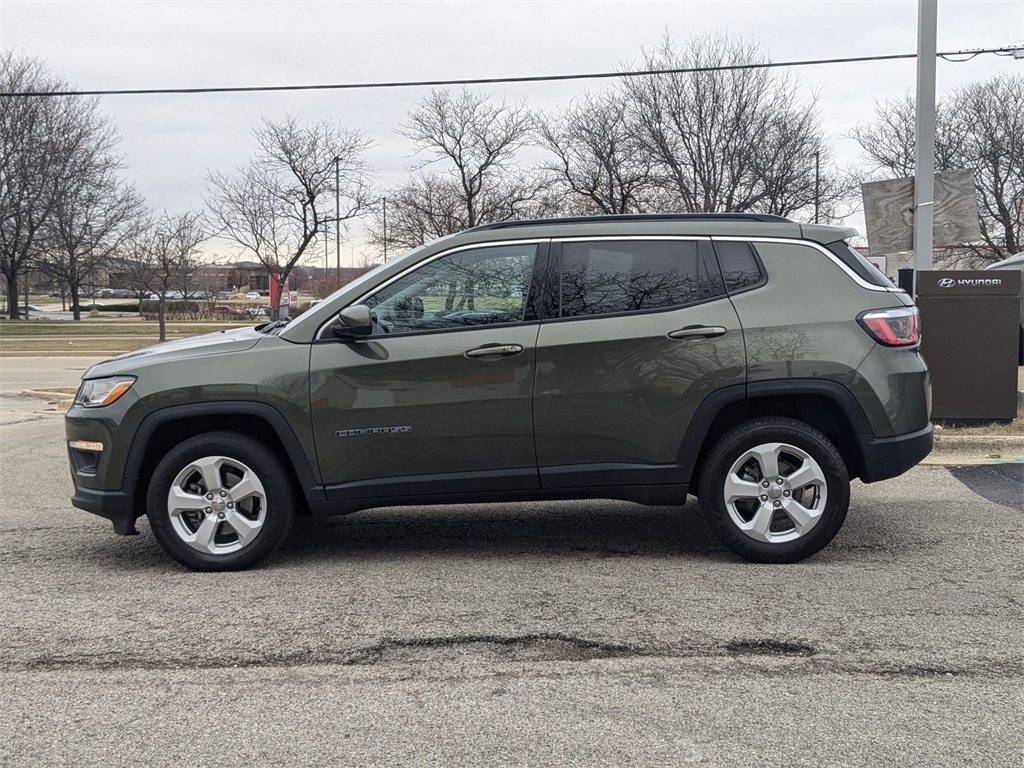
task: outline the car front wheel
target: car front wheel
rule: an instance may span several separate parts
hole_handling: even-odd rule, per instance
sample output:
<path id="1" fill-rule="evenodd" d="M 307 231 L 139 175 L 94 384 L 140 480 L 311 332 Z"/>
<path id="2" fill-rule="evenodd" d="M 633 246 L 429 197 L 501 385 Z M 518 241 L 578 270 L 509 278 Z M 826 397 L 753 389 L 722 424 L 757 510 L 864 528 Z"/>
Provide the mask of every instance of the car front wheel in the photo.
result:
<path id="1" fill-rule="evenodd" d="M 294 516 L 294 499 L 288 477 L 266 445 L 245 435 L 228 432 L 213 432 L 190 438 L 172 449 L 156 467 L 148 489 L 147 514 L 155 537 L 169 555 L 190 568 L 207 571 L 236 570 L 249 567 L 266 557 L 286 536 Z"/>
<path id="2" fill-rule="evenodd" d="M 753 420 L 740 425 L 726 434 L 714 445 L 703 466 L 698 488 L 701 507 L 710 527 L 722 544 L 740 556 L 755 562 L 784 563 L 799 561 L 818 552 L 832 540 L 843 524 L 849 505 L 849 476 L 840 454 L 825 436 L 805 423 L 793 419 L 777 417 Z"/>

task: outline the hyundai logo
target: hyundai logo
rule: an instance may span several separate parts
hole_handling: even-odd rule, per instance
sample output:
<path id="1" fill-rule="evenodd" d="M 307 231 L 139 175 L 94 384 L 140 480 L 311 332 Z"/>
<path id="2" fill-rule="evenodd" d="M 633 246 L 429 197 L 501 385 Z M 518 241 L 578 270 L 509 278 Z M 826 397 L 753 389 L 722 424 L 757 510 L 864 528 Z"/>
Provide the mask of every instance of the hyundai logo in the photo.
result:
<path id="1" fill-rule="evenodd" d="M 937 281 L 937 285 L 942 288 L 950 288 L 955 286 L 978 287 L 1000 287 L 1002 283 L 1002 278 L 962 278 L 958 279 L 948 278 L 942 278 Z"/>

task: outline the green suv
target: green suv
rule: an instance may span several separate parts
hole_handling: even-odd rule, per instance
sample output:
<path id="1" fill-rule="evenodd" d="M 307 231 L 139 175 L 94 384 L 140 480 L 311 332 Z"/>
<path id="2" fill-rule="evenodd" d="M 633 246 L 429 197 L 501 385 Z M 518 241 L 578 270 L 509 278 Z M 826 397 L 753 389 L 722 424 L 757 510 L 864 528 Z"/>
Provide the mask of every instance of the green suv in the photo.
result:
<path id="1" fill-rule="evenodd" d="M 918 312 L 910 299 L 844 242 L 854 230 L 796 223 L 774 215 L 669 214 L 520 221 L 481 226 L 423 245 L 357 279 L 290 323 L 279 322 L 161 344 L 104 361 L 87 372 L 65 422 L 76 506 L 110 519 L 117 534 L 135 534 L 135 520 L 145 512 L 158 543 L 178 562 L 202 570 L 239 569 L 261 561 L 285 537 L 296 514 L 339 514 L 388 505 L 604 498 L 677 506 L 696 494 L 713 533 L 733 552 L 757 562 L 793 562 L 816 553 L 836 535 L 848 511 L 851 477 L 870 483 L 902 474 L 932 449 L 929 376 L 919 350 Z"/>

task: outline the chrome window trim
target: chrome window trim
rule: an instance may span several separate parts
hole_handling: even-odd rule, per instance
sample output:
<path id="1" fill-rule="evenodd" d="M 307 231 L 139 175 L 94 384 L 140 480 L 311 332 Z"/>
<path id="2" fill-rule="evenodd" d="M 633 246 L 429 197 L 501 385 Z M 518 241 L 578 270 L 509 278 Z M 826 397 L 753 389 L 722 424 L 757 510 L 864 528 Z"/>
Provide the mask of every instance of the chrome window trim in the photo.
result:
<path id="1" fill-rule="evenodd" d="M 864 280 L 854 272 L 840 259 L 821 244 L 814 241 L 789 238 L 774 238 L 763 236 L 742 237 L 728 236 L 712 236 L 712 241 L 723 241 L 757 243 L 799 245 L 814 248 L 823 254 L 845 274 L 859 286 L 868 290 L 887 293 L 898 293 L 903 291 L 898 286 L 894 285 L 890 287 L 875 285 Z"/>
<path id="2" fill-rule="evenodd" d="M 360 304 L 369 297 L 416 270 L 442 257 L 465 250 L 516 245 L 537 245 L 551 241 L 550 237 L 478 242 L 454 247 L 437 253 L 414 264 L 385 281 L 375 286 L 352 301 L 346 304 L 343 308 Z M 317 331 L 314 337 L 314 341 L 319 341 L 323 339 L 323 334 L 335 321 L 337 313 L 323 323 Z"/>

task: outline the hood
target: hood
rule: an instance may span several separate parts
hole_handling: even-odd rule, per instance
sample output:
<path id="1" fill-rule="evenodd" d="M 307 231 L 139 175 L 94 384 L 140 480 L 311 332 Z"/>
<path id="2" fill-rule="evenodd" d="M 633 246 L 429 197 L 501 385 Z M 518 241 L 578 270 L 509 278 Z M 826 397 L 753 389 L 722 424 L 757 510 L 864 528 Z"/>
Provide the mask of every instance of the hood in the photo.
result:
<path id="1" fill-rule="evenodd" d="M 161 343 L 119 355 L 93 366 L 84 374 L 83 379 L 130 373 L 137 368 L 159 363 L 241 351 L 251 348 L 265 336 L 251 327 L 215 332 Z"/>

